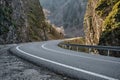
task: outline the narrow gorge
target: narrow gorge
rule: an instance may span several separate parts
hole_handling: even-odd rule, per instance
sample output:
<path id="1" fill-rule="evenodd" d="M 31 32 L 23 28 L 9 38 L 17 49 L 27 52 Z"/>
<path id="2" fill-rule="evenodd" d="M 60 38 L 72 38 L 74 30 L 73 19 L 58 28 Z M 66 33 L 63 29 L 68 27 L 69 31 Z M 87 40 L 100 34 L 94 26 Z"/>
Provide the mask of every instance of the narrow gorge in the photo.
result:
<path id="1" fill-rule="evenodd" d="M 47 13 L 46 18 L 47 16 L 47 18 L 51 23 L 52 24 L 53 24 L 58 27 L 61 27 L 61 25 L 64 29 L 66 36 L 67 37 L 75 37 L 84 36 L 84 31 L 83 24 L 84 16 L 86 9 L 87 1 L 89 0 L 74 0 L 76 1 L 72 0 L 58 0 L 60 1 L 56 0 L 40 0 L 41 4 L 43 8 Z"/>

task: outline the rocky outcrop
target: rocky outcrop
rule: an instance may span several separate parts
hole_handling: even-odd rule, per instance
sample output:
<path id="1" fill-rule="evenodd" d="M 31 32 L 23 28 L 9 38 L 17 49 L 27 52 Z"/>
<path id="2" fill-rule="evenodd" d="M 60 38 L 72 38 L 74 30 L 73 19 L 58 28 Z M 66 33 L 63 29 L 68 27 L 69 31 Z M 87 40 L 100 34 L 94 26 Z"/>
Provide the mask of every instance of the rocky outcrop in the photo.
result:
<path id="1" fill-rule="evenodd" d="M 108 1 L 107 6 L 105 10 L 105 11 L 102 12 L 103 9 L 104 11 L 104 7 L 102 8 L 99 7 L 104 4 L 106 3 L 102 3 L 97 6 L 96 10 L 97 12 L 101 11 L 101 17 L 103 17 L 104 21 L 102 27 L 103 28 L 102 31 L 99 42 L 99 45 L 103 45 L 116 46 L 120 46 L 120 36 L 119 38 L 120 34 L 120 1 L 118 0 L 113 0 L 115 1 L 109 0 Z M 109 14 L 104 14 L 107 13 Z M 105 19 L 104 17 L 105 15 Z"/>
<path id="2" fill-rule="evenodd" d="M 57 37 L 53 35 L 55 34 L 49 33 L 48 34 L 49 29 L 53 29 L 50 25 L 45 22 L 45 19 L 43 11 L 41 6 L 39 0 L 0 0 L 0 44 L 7 43 L 17 43 L 21 42 L 36 41 L 46 40 L 49 39 L 49 35 L 51 35 L 55 37 Z"/>
<path id="3" fill-rule="evenodd" d="M 102 29 L 103 19 L 98 15 L 96 13 L 95 9 L 99 0 L 89 0 L 87 7 L 87 8 L 84 20 L 84 26 L 85 36 L 85 40 L 87 45 L 97 45 L 99 43 L 99 39 L 101 34 Z"/>
<path id="4" fill-rule="evenodd" d="M 96 44 L 103 45 L 119 46 L 120 46 L 120 37 L 119 39 L 120 33 L 119 34 L 120 29 L 120 25 L 119 27 L 120 21 L 120 1 L 118 0 L 89 0 L 87 7 L 86 16 L 85 14 L 84 22 L 85 32 L 86 44 L 93 45 L 98 45 Z"/>
<path id="5" fill-rule="evenodd" d="M 52 24 L 54 24 L 59 27 L 63 26 L 65 30 L 65 34 L 69 37 L 82 36 L 84 36 L 83 23 L 85 11 L 86 10 L 87 0 L 74 0 L 76 1 L 72 0 L 39 0 L 41 1 L 41 5 L 42 5 L 44 9 L 45 9 L 50 13 L 47 16 L 48 20 L 50 20 Z"/>
<path id="6" fill-rule="evenodd" d="M 89 0 L 87 7 L 86 16 L 85 14 L 84 23 L 85 39 L 87 45 L 97 45 L 114 46 L 120 46 L 120 36 L 119 38 L 120 34 L 120 1 L 118 0 Z M 110 52 L 110 55 L 113 56 L 118 56 L 116 57 L 120 56 L 119 52 Z M 101 51 L 100 52 L 99 50 L 100 54 L 104 54 L 105 56 L 105 52 Z"/>

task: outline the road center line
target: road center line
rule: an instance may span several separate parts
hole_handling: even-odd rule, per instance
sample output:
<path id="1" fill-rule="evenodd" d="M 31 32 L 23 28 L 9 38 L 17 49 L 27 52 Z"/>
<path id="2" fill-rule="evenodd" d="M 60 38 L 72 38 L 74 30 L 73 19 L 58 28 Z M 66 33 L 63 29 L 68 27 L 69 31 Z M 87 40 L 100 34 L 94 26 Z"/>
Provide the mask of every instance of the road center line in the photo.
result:
<path id="1" fill-rule="evenodd" d="M 101 59 L 90 57 L 79 55 L 68 53 L 70 54 L 63 52 L 59 51 L 45 47 L 45 45 L 48 45 L 46 43 L 41 46 L 41 47 L 46 50 L 59 53 L 71 56 L 79 57 L 84 58 L 90 59 L 94 60 L 107 62 L 120 64 L 120 62 L 113 61 L 102 59 Z"/>
<path id="2" fill-rule="evenodd" d="M 44 61 L 54 64 L 67 68 L 81 72 L 91 75 L 105 79 L 110 80 L 119 80 L 117 79 L 103 75 L 92 72 L 81 69 L 74 67 L 64 64 L 50 60 L 40 57 L 33 55 L 29 53 L 25 52 L 18 48 L 21 46 L 17 46 L 16 49 L 22 53 L 23 53 L 30 56 L 41 60 Z"/>

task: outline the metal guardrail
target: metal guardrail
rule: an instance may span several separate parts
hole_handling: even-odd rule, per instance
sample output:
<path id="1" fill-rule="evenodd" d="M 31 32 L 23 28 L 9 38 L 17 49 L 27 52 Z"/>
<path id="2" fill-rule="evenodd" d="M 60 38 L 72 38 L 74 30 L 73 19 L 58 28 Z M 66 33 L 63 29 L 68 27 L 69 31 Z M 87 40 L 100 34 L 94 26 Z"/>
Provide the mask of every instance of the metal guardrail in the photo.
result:
<path id="1" fill-rule="evenodd" d="M 116 51 L 120 52 L 120 46 L 97 46 L 89 45 L 85 45 L 73 44 L 69 44 L 62 43 L 58 44 L 61 45 L 65 47 L 70 47 L 68 48 L 72 47 L 76 47 L 78 52 L 78 48 L 88 48 L 89 50 L 89 54 L 91 50 L 92 49 L 104 50 L 108 51 L 107 52 L 108 57 L 110 55 L 110 51 Z"/>

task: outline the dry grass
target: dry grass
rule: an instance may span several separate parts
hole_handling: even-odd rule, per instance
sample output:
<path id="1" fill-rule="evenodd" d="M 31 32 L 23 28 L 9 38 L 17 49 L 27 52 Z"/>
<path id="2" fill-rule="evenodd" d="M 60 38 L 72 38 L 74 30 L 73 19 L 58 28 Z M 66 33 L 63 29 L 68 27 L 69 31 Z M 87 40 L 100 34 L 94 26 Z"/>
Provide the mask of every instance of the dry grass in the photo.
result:
<path id="1" fill-rule="evenodd" d="M 66 40 L 61 43 L 70 44 L 76 44 L 85 45 L 85 39 L 82 37 L 78 37 L 76 38 L 66 39 Z M 63 44 L 59 44 L 60 47 L 67 49 L 74 50 L 74 51 L 87 52 L 88 54 L 88 49 L 87 48 L 83 48 L 71 46 L 67 47 L 62 45 Z"/>
<path id="2" fill-rule="evenodd" d="M 77 44 L 84 45 L 85 43 L 85 39 L 82 37 L 77 37 L 75 38 L 67 39 L 63 42 L 66 43 L 73 44 Z"/>

